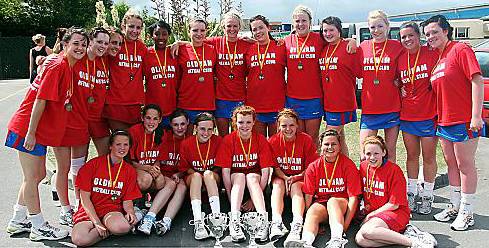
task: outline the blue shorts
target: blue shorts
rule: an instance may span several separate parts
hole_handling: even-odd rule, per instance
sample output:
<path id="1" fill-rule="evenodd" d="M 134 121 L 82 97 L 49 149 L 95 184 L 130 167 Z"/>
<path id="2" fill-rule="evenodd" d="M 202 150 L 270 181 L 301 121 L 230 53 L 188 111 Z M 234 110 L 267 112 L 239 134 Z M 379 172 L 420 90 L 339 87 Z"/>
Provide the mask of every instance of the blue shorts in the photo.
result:
<path id="1" fill-rule="evenodd" d="M 323 107 L 321 103 L 321 99 L 317 98 L 313 99 L 297 99 L 289 97 L 286 97 L 286 107 L 292 109 L 298 113 L 299 119 L 303 120 L 314 119 L 320 119 L 323 115 L 324 114 Z"/>
<path id="2" fill-rule="evenodd" d="M 162 126 L 164 130 L 165 129 L 169 129 L 171 128 L 169 116 L 163 116 L 162 119 L 161 124 L 160 122 L 159 126 Z"/>
<path id="3" fill-rule="evenodd" d="M 186 112 L 189 118 L 189 124 L 191 124 L 193 125 L 198 114 L 199 115 L 200 113 L 207 112 L 213 114 L 214 111 L 210 110 L 189 110 L 183 109 L 184 112 Z"/>
<path id="4" fill-rule="evenodd" d="M 232 101 L 216 99 L 216 106 L 215 117 L 218 118 L 224 118 L 231 119 L 232 117 L 232 113 L 235 108 L 244 104 L 244 102 L 242 101 Z"/>
<path id="5" fill-rule="evenodd" d="M 328 126 L 341 126 L 352 122 L 356 122 L 357 120 L 357 114 L 355 109 L 354 111 L 344 112 L 331 112 L 325 111 L 324 114 L 324 120 Z"/>
<path id="6" fill-rule="evenodd" d="M 470 139 L 481 137 L 483 137 L 485 133 L 485 127 L 486 129 L 485 123 L 482 128 L 482 129 L 477 132 L 476 132 L 469 130 L 469 123 L 464 123 L 466 124 L 459 124 L 448 126 L 438 126 L 437 128 L 436 135 L 445 139 L 452 142 L 461 142 L 466 141 Z"/>
<path id="7" fill-rule="evenodd" d="M 422 137 L 432 137 L 436 136 L 436 125 L 433 119 L 428 119 L 430 120 L 416 121 L 405 121 L 401 120 L 400 123 L 400 130 L 407 133 L 417 136 Z"/>
<path id="8" fill-rule="evenodd" d="M 360 128 L 363 129 L 377 130 L 382 129 L 387 129 L 392 127 L 397 126 L 400 124 L 400 116 L 399 112 L 392 112 L 394 113 L 378 114 L 362 114 L 361 117 L 361 123 Z"/>
<path id="9" fill-rule="evenodd" d="M 257 120 L 263 123 L 269 124 L 277 122 L 278 112 L 269 112 L 267 113 L 258 113 L 256 114 L 257 118 Z"/>
<path id="10" fill-rule="evenodd" d="M 23 146 L 25 139 L 16 133 L 12 131 L 9 130 L 6 138 L 5 145 L 6 146 L 17 150 L 21 152 L 22 152 L 36 156 L 45 156 L 47 152 L 47 146 L 36 143 L 33 150 L 31 151 L 26 150 Z"/>

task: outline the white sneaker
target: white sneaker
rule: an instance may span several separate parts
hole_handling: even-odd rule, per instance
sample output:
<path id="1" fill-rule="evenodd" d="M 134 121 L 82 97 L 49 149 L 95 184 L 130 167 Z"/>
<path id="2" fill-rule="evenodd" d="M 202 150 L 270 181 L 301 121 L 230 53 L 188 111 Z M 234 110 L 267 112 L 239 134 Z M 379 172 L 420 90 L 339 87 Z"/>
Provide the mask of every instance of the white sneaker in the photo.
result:
<path id="1" fill-rule="evenodd" d="M 256 233 L 255 240 L 258 242 L 264 242 L 268 241 L 269 231 L 269 223 L 267 219 L 265 219 L 265 221 L 263 224 Z M 267 215 L 265 215 L 265 218 L 267 218 Z"/>
<path id="2" fill-rule="evenodd" d="M 348 244 L 348 240 L 343 238 L 335 238 L 333 239 L 329 239 L 331 240 L 326 243 L 326 248 L 344 248 L 346 244 L 347 242 Z"/>
<path id="3" fill-rule="evenodd" d="M 70 233 L 66 230 L 51 226 L 48 222 L 45 222 L 41 227 L 37 228 L 31 228 L 31 231 L 29 236 L 30 240 L 34 241 L 47 240 L 57 240 L 62 239 L 68 236 L 69 234 Z"/>
<path id="4" fill-rule="evenodd" d="M 137 230 L 147 235 L 149 235 L 151 234 L 152 226 L 153 228 L 155 221 L 155 217 L 145 216 L 141 222 L 141 223 L 137 228 Z"/>
<path id="5" fill-rule="evenodd" d="M 458 210 L 454 208 L 453 204 L 449 204 L 448 207 L 441 212 L 434 215 L 433 216 L 435 220 L 442 222 L 447 222 L 456 218 L 458 214 Z"/>
<path id="6" fill-rule="evenodd" d="M 32 226 L 30 221 L 26 218 L 22 221 L 10 220 L 7 226 L 6 232 L 7 231 L 10 235 L 19 234 L 25 232 L 30 232 Z"/>
<path id="7" fill-rule="evenodd" d="M 301 240 L 302 224 L 298 222 L 295 222 L 291 223 L 291 230 L 289 234 L 284 242 L 284 247 L 285 245 L 285 244 L 290 242 L 293 241 L 299 241 Z"/>
<path id="8" fill-rule="evenodd" d="M 308 245 L 305 241 L 298 239 L 300 240 L 289 240 L 285 242 L 284 243 L 284 247 L 287 248 L 314 248 L 314 246 L 310 245 Z"/>
<path id="9" fill-rule="evenodd" d="M 204 223 L 202 220 L 191 220 L 189 224 L 194 226 L 194 236 L 195 240 L 203 240 L 210 237 L 209 233 L 207 230 L 207 228 L 205 228 Z"/>
<path id="10" fill-rule="evenodd" d="M 423 196 L 421 199 L 421 203 L 419 207 L 418 208 L 418 213 L 420 214 L 427 215 L 431 213 L 432 209 L 432 205 L 434 198 L 433 196 Z"/>
<path id="11" fill-rule="evenodd" d="M 417 206 L 416 197 L 414 193 L 410 192 L 407 193 L 408 205 L 412 213 L 416 212 L 417 210 Z"/>
<path id="12" fill-rule="evenodd" d="M 474 225 L 475 223 L 474 217 L 472 213 L 466 210 L 463 210 L 459 212 L 455 220 L 454 221 L 450 226 L 452 230 L 461 231 L 467 230 L 469 227 Z"/>
<path id="13" fill-rule="evenodd" d="M 155 222 L 155 226 L 156 234 L 161 236 L 163 235 L 170 230 L 170 225 L 162 220 Z"/>
<path id="14" fill-rule="evenodd" d="M 420 229 L 414 225 L 410 224 L 407 224 L 406 228 L 403 234 L 403 235 L 411 238 L 412 237 L 416 237 L 423 232 Z"/>
<path id="15" fill-rule="evenodd" d="M 60 212 L 59 221 L 60 224 L 62 225 L 66 225 L 72 227 L 73 225 L 73 215 L 74 213 L 72 209 L 71 210 L 65 213 Z"/>
<path id="16" fill-rule="evenodd" d="M 432 248 L 436 246 L 437 244 L 436 240 L 431 234 L 424 232 L 414 237 L 411 237 L 412 245 L 411 247 L 414 248 Z"/>
<path id="17" fill-rule="evenodd" d="M 287 228 L 285 226 L 282 222 L 272 222 L 270 229 L 270 240 L 273 241 L 277 240 L 281 238 L 287 234 L 288 232 Z"/>
<path id="18" fill-rule="evenodd" d="M 239 222 L 240 218 L 239 213 L 234 219 L 231 213 L 229 213 L 230 219 L 229 231 L 233 242 L 241 242 L 245 240 L 246 240 L 246 236 L 245 236 L 243 231 Z"/>

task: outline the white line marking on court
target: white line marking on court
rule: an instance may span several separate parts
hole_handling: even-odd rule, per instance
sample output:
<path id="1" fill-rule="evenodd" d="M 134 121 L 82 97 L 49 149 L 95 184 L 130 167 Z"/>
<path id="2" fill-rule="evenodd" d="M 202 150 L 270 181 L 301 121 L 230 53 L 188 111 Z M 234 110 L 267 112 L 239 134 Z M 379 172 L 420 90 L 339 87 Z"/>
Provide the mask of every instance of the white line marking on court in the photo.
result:
<path id="1" fill-rule="evenodd" d="M 31 86 L 28 86 L 11 94 L 3 98 L 0 98 L 0 102 L 2 102 L 22 92 L 23 92 Z"/>

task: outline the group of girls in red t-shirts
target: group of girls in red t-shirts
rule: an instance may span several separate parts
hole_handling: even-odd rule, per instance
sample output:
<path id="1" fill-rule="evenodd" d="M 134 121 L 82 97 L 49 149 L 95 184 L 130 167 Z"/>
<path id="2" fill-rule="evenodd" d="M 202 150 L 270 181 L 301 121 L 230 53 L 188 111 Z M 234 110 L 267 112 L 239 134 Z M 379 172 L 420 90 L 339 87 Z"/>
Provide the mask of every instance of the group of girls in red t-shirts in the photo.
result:
<path id="1" fill-rule="evenodd" d="M 19 108 L 9 123 L 6 145 L 18 150 L 24 177 L 7 231 L 12 234 L 29 231 L 31 240 L 54 240 L 66 237 L 69 232 L 50 225 L 42 216 L 37 186 L 45 175 L 45 157 L 48 145 L 52 147 L 57 161 L 56 186 L 61 205 L 59 223 L 73 226 L 72 239 L 76 245 L 92 245 L 111 234 L 120 235 L 135 229 L 149 235 L 154 228 L 161 235 L 170 230 L 172 221 L 181 207 L 189 188 L 195 239 L 200 240 L 212 236 L 204 224 L 205 215 L 202 211 L 202 187 L 206 189 L 212 213 L 221 213 L 219 188 L 224 186 L 230 205 L 230 235 L 235 243 L 246 239 L 242 229 L 241 212 L 255 210 L 267 219 L 255 235 L 258 241 L 276 240 L 286 235 L 285 246 L 312 246 L 321 222 L 329 221 L 332 235 L 327 247 L 343 247 L 347 241 L 343 235 L 358 212 L 365 217 L 355 239 L 358 245 L 367 247 L 395 244 L 417 247 L 433 247 L 437 241 L 429 234 L 409 225 L 410 212 L 431 213 L 436 165 L 436 145 L 439 137 L 448 167 L 451 195 L 449 207 L 433 217 L 439 221 L 453 221 L 451 229 L 464 230 L 474 224 L 473 205 L 477 179 L 474 161 L 478 138 L 485 130 L 481 117 L 482 79 L 479 66 L 470 47 L 451 40 L 452 28 L 443 16 L 434 16 L 422 24 L 430 48 L 420 45 L 421 30 L 415 22 L 404 23 L 400 30 L 401 42 L 388 39 L 389 22 L 385 13 L 379 10 L 370 12 L 368 18 L 371 40 L 364 41 L 357 47 L 341 37 L 341 20 L 336 17 L 324 18 L 319 35 L 310 30 L 312 14 L 309 8 L 299 5 L 292 13 L 294 32 L 279 41 L 271 37 L 269 20 L 259 14 L 249 20 L 253 39 L 237 37 L 243 21 L 235 12 L 226 13 L 221 23 L 225 35 L 206 38 L 207 23 L 202 19 L 189 20 L 190 42 L 178 42 L 171 48 L 167 46 L 172 27 L 160 20 L 148 28 L 155 45 L 149 48 L 139 39 L 143 25 L 142 17 L 131 9 L 125 14 L 121 25 L 123 32 L 113 29 L 95 28 L 87 35 L 83 29 L 70 28 L 63 38 L 63 52 L 46 58 Z M 362 149 L 360 171 L 348 157 L 344 126 L 357 120 L 355 93 L 357 78 L 363 78 L 360 142 Z M 400 168 L 396 164 L 396 143 L 401 129 L 407 153 L 407 183 Z M 285 195 L 291 196 L 293 218 L 289 231 L 282 221 Z M 75 213 L 68 198 L 68 175 L 71 170 L 75 184 Z M 133 205 L 133 200 L 142 197 L 153 199 L 146 214 Z M 269 223 L 264 191 L 271 180 L 271 219 Z M 418 193 L 418 174 L 421 149 L 423 158 L 424 186 Z M 95 145 L 99 157 L 86 162 L 90 138 Z M 322 117 L 326 122 L 327 131 L 318 136 Z M 166 206 L 163 218 L 157 221 L 157 214 Z M 379 129 L 384 129 L 385 140 L 376 135 Z M 363 204 L 359 204 L 359 195 L 363 195 Z M 320 148 L 316 152 L 316 139 Z"/>

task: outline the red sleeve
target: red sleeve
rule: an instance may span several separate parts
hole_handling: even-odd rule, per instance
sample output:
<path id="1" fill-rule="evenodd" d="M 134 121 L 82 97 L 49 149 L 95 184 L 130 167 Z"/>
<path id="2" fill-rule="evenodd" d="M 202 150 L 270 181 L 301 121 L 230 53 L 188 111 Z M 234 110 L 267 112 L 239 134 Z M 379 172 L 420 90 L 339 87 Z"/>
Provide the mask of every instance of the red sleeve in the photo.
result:
<path id="1" fill-rule="evenodd" d="M 305 158 L 306 158 L 305 162 L 305 166 L 306 166 L 318 159 L 319 157 L 316 146 L 310 136 L 305 136 L 307 137 L 305 140 Z"/>
<path id="2" fill-rule="evenodd" d="M 458 55 L 458 62 L 462 69 L 467 79 L 472 80 L 473 75 L 476 74 L 481 74 L 481 72 L 479 64 L 475 56 L 475 54 L 471 48 L 467 46 L 464 46 L 457 55 Z"/>
<path id="3" fill-rule="evenodd" d="M 275 167 L 279 167 L 278 166 L 275 159 L 273 158 L 272 154 L 272 150 L 269 143 L 263 135 L 258 135 L 258 136 L 260 140 L 259 142 L 260 148 L 258 156 L 259 160 L 259 164 L 261 168 Z"/>
<path id="4" fill-rule="evenodd" d="M 138 141 L 140 137 L 138 137 L 137 130 L 137 126 L 141 124 L 136 124 L 129 128 L 128 131 L 131 137 L 132 141 L 132 145 L 129 151 L 129 156 L 132 161 L 139 161 L 138 156 L 137 158 L 138 143 L 139 143 Z"/>
<path id="5" fill-rule="evenodd" d="M 142 197 L 141 193 L 137 184 L 137 175 L 136 170 L 129 165 L 129 164 L 125 163 L 127 172 L 127 181 L 124 183 L 128 185 L 124 187 L 124 191 L 122 194 L 122 198 L 121 196 L 122 201 L 131 200 L 137 199 Z"/>
<path id="6" fill-rule="evenodd" d="M 315 170 L 316 166 L 315 165 L 321 160 L 316 160 L 316 161 L 310 164 L 309 165 L 306 170 L 304 176 L 304 181 L 303 185 L 302 190 L 304 194 L 313 195 L 315 196 L 317 183 L 316 174 Z"/>
<path id="7" fill-rule="evenodd" d="M 359 170 L 358 170 L 353 161 L 352 161 L 347 157 L 345 156 L 343 157 L 346 163 L 345 169 L 346 168 L 345 174 L 346 174 L 345 180 L 346 178 L 347 192 L 349 197 L 354 196 L 360 195 L 362 192 L 361 182 Z"/>
<path id="8" fill-rule="evenodd" d="M 403 205 L 407 206 L 408 205 L 407 200 L 407 195 L 406 180 L 402 171 L 398 165 L 392 163 L 389 165 L 393 167 L 392 171 L 391 178 L 389 178 L 390 182 L 390 189 L 389 202 L 396 205 Z"/>
<path id="9" fill-rule="evenodd" d="M 231 133 L 224 137 L 219 147 L 218 152 L 216 157 L 216 161 L 215 165 L 222 168 L 231 168 L 232 160 L 232 155 L 233 157 L 232 150 L 233 145 L 232 142 L 233 138 L 232 137 L 233 133 Z"/>
<path id="10" fill-rule="evenodd" d="M 59 86 L 62 82 L 63 68 L 58 60 L 52 60 L 52 64 L 48 64 L 43 72 L 40 84 L 40 87 L 38 91 L 37 98 L 40 99 L 52 101 L 61 101 L 60 97 Z"/>
<path id="11" fill-rule="evenodd" d="M 178 169 L 180 172 L 184 172 L 193 167 L 191 164 L 190 159 L 190 152 L 188 139 L 187 139 L 183 141 L 180 146 L 180 160 L 178 165 Z"/>
<path id="12" fill-rule="evenodd" d="M 97 159 L 95 158 L 85 163 L 85 164 L 79 171 L 75 183 L 76 187 L 83 191 L 90 192 L 92 191 L 93 181 L 95 170 L 93 169 L 97 167 Z"/>

